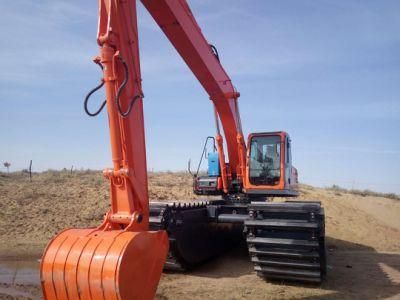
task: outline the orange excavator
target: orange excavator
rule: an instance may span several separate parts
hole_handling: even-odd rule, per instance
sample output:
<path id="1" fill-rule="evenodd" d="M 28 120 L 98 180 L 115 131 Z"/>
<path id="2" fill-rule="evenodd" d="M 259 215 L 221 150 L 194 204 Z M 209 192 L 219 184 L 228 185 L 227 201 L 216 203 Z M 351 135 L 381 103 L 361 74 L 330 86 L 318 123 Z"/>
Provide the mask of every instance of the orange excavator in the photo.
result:
<path id="1" fill-rule="evenodd" d="M 293 280 L 320 283 L 326 271 L 324 210 L 318 201 L 299 201 L 271 202 L 272 197 L 297 197 L 297 171 L 292 165 L 290 136 L 285 132 L 250 133 L 246 143 L 243 135 L 238 104 L 239 94 L 221 64 L 216 47 L 208 43 L 185 0 L 140 0 L 144 5 L 209 95 L 215 111 L 216 137 L 207 137 L 197 171 L 193 176 L 193 190 L 196 195 L 220 196 L 213 200 L 195 201 L 149 202 L 144 129 L 142 80 L 140 69 L 136 0 L 99 0 L 99 16 L 97 40 L 101 54 L 93 60 L 101 68 L 103 75 L 101 83 L 86 96 L 84 107 L 87 114 L 95 117 L 106 106 L 108 115 L 113 167 L 102 172 L 110 184 L 110 209 L 105 215 L 103 223 L 96 228 L 64 230 L 51 240 L 44 253 L 41 264 L 41 282 L 45 299 L 150 299 L 154 297 L 163 268 L 178 271 L 187 270 L 227 250 L 240 241 L 245 241 L 255 270 L 259 275 L 271 280 Z M 90 96 L 104 86 L 107 98 L 94 113 L 87 108 Z M 199 175 L 202 158 L 208 159 L 208 173 Z"/>

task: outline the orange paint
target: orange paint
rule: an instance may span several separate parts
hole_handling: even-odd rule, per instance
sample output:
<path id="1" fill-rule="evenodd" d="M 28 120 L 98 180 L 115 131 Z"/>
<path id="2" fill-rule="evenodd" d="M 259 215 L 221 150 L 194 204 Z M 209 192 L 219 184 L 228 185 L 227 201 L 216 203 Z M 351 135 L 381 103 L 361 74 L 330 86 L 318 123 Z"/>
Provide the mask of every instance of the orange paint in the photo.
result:
<path id="1" fill-rule="evenodd" d="M 137 33 L 136 7 L 134 1 L 99 0 L 99 25 L 97 38 L 100 48 L 100 56 L 94 60 L 102 65 L 108 115 L 113 168 L 104 170 L 104 177 L 110 181 L 111 208 L 98 228 L 90 229 L 70 229 L 62 231 L 50 242 L 43 255 L 40 272 L 44 299 L 150 299 L 154 297 L 166 258 L 169 245 L 167 233 L 163 231 L 149 231 L 149 204 L 147 184 L 147 174 L 142 97 L 134 97 L 142 94 Z M 131 113 L 123 117 L 116 103 L 116 94 L 120 92 L 120 105 L 123 111 L 133 102 Z"/>

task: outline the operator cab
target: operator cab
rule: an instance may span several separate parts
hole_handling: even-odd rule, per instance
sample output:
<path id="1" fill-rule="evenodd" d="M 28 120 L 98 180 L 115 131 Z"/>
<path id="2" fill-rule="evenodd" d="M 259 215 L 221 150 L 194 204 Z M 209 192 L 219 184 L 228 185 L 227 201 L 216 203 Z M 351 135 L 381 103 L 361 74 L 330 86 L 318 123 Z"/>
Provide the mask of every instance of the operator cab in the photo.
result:
<path id="1" fill-rule="evenodd" d="M 297 178 L 297 170 L 292 166 L 291 147 L 291 141 L 289 135 L 285 132 L 270 132 L 266 133 L 253 133 L 248 136 L 248 147 L 246 171 L 246 176 L 244 184 L 244 189 L 247 194 L 252 195 L 273 196 L 271 197 L 282 196 L 298 196 L 297 187 L 298 183 Z"/>
<path id="2" fill-rule="evenodd" d="M 291 141 L 289 135 L 285 132 L 269 132 L 265 133 L 253 133 L 248 136 L 245 178 L 240 183 L 239 187 L 235 186 L 233 180 L 231 181 L 229 194 L 243 193 L 252 198 L 279 197 L 291 197 L 298 196 L 297 185 L 298 185 L 297 170 L 292 166 L 291 147 Z M 207 175 L 198 176 L 198 171 L 194 178 L 194 184 L 193 189 L 195 194 L 200 195 L 223 195 L 219 156 L 214 143 L 213 150 L 207 153 L 207 142 L 214 139 L 208 136 L 203 151 L 202 158 L 205 157 L 208 161 Z"/>

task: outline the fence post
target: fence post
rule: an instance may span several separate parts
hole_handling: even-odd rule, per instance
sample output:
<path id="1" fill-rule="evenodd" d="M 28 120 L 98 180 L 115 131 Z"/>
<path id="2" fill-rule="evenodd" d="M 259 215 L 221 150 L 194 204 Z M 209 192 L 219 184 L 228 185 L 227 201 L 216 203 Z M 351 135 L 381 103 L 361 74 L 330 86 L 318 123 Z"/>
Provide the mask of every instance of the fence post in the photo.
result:
<path id="1" fill-rule="evenodd" d="M 32 180 L 32 160 L 30 160 L 29 169 L 30 183 Z"/>

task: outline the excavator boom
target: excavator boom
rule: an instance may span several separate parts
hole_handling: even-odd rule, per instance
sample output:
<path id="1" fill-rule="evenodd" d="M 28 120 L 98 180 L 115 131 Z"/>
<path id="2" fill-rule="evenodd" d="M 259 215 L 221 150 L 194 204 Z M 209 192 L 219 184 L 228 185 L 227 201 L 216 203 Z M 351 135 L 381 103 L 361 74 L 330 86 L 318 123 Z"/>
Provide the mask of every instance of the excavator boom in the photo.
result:
<path id="1" fill-rule="evenodd" d="M 222 136 L 217 131 L 217 143 L 220 156 L 220 162 L 222 173 L 223 187 L 226 192 L 228 191 L 228 178 L 242 177 L 244 175 L 246 147 L 244 142 L 238 106 L 238 98 L 240 95 L 236 90 L 230 78 L 219 61 L 219 57 L 215 47 L 207 42 L 188 5 L 186 0 L 141 0 L 158 25 L 181 56 L 207 93 L 212 101 L 216 111 L 216 118 L 221 120 L 222 125 L 226 142 L 229 165 L 227 167 L 225 161 L 222 140 Z"/>

